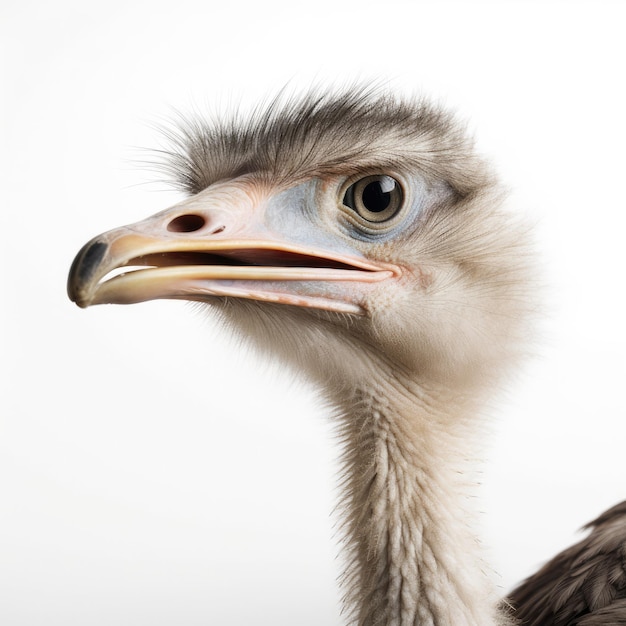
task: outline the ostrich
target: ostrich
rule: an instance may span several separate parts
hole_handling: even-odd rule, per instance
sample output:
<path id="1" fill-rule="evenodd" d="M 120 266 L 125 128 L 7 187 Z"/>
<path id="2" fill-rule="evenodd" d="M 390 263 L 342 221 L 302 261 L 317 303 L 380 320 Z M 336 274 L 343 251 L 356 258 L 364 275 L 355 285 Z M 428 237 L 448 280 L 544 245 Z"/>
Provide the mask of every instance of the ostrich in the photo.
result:
<path id="1" fill-rule="evenodd" d="M 357 89 L 273 100 L 245 121 L 232 117 L 213 124 L 187 120 L 174 135 L 166 166 L 189 198 L 138 223 L 113 230 L 94 238 L 80 250 L 69 273 L 69 297 L 81 307 L 105 303 L 136 303 L 161 297 L 203 302 L 218 310 L 230 329 L 315 382 L 333 409 L 343 446 L 343 503 L 346 550 L 345 601 L 351 621 L 362 626 L 559 624 L 626 624 L 626 503 L 596 519 L 590 536 L 552 561 L 503 601 L 499 600 L 473 528 L 473 460 L 479 455 L 484 423 L 480 409 L 525 351 L 534 304 L 533 267 L 526 225 L 503 208 L 503 195 L 497 180 L 452 115 L 421 100 L 402 99 L 385 93 Z"/>

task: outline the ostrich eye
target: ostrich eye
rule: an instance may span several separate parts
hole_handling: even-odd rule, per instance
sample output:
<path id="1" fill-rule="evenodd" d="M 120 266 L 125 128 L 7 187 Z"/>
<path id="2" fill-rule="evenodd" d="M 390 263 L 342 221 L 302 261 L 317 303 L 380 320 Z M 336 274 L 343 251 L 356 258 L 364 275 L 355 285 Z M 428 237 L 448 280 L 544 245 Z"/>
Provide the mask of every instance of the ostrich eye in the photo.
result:
<path id="1" fill-rule="evenodd" d="M 357 213 L 360 217 L 369 222 L 379 223 L 387 221 L 396 215 L 403 203 L 403 193 L 400 184 L 392 177 L 385 175 L 372 175 L 361 179 L 353 184 L 346 190 L 343 200 L 343 204 Z"/>

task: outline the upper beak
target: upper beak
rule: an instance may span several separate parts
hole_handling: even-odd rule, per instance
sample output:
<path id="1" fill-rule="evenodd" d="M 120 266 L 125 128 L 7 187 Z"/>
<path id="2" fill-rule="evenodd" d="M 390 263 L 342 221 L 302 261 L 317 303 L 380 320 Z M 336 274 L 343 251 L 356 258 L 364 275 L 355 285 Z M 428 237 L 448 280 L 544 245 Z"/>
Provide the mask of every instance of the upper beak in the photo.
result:
<path id="1" fill-rule="evenodd" d="M 105 303 L 127 304 L 162 298 L 206 301 L 216 296 L 240 297 L 356 314 L 364 314 L 364 294 L 373 284 L 397 274 L 397 268 L 391 264 L 372 262 L 359 253 L 337 245 L 309 246 L 290 237 L 268 228 L 264 221 L 264 204 L 239 188 L 225 189 L 209 189 L 144 221 L 107 232 L 91 240 L 78 253 L 71 267 L 68 280 L 68 297 L 82 307 Z"/>

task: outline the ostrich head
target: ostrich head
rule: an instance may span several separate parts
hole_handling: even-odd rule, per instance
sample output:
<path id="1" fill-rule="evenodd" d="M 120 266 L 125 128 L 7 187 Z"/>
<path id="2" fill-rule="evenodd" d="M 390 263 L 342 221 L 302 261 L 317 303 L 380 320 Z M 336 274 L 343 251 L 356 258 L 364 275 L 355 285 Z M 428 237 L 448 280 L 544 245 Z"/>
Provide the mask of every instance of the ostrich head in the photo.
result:
<path id="1" fill-rule="evenodd" d="M 326 382 L 364 375 L 359 366 L 382 360 L 397 370 L 446 384 L 483 381 L 509 360 L 526 304 L 525 236 L 519 226 L 500 208 L 501 193 L 495 180 L 453 117 L 423 102 L 400 101 L 389 96 L 358 91 L 331 95 L 314 94 L 297 101 L 275 101 L 244 123 L 231 118 L 216 127 L 193 121 L 181 129 L 167 166 L 190 198 L 141 222 L 105 233 L 88 243 L 77 256 L 69 280 L 69 296 L 80 306 L 104 303 L 131 303 L 157 298 L 178 298 L 205 302 L 220 310 L 230 325 L 259 346 Z"/>
<path id="2" fill-rule="evenodd" d="M 502 195 L 496 181 L 457 122 L 448 114 L 428 104 L 365 91 L 349 91 L 338 94 L 312 94 L 298 100 L 278 99 L 245 121 L 232 118 L 213 126 L 200 122 L 186 123 L 177 135 L 167 166 L 189 195 L 188 199 L 141 222 L 110 231 L 88 242 L 75 259 L 69 278 L 69 296 L 81 307 L 104 303 L 134 303 L 160 297 L 202 301 L 219 310 L 229 326 L 261 348 L 317 381 L 337 408 L 345 443 L 347 537 L 351 550 L 347 587 L 359 624 L 495 623 L 495 609 L 477 571 L 483 571 L 465 514 L 463 463 L 470 457 L 476 402 L 508 366 L 519 347 L 529 303 L 525 229 L 501 207 Z"/>

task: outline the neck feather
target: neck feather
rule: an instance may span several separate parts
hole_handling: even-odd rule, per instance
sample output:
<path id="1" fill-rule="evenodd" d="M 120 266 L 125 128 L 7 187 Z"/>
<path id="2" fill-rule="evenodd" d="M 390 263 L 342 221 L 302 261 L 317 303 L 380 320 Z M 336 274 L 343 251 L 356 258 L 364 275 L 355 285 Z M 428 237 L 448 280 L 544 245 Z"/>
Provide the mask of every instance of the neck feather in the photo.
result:
<path id="1" fill-rule="evenodd" d="M 505 618 L 497 616 L 494 587 L 479 554 L 478 542 L 470 528 L 472 517 L 469 505 L 473 486 L 468 474 L 468 448 L 475 436 L 470 434 L 470 421 L 464 416 L 461 402 L 448 402 L 441 411 L 442 399 L 435 394 L 426 394 L 419 385 L 402 385 L 398 381 L 380 380 L 359 388 L 337 401 L 343 416 L 345 532 L 351 555 L 346 575 L 347 599 L 359 626 L 468 625 L 487 626 L 507 623 Z"/>

